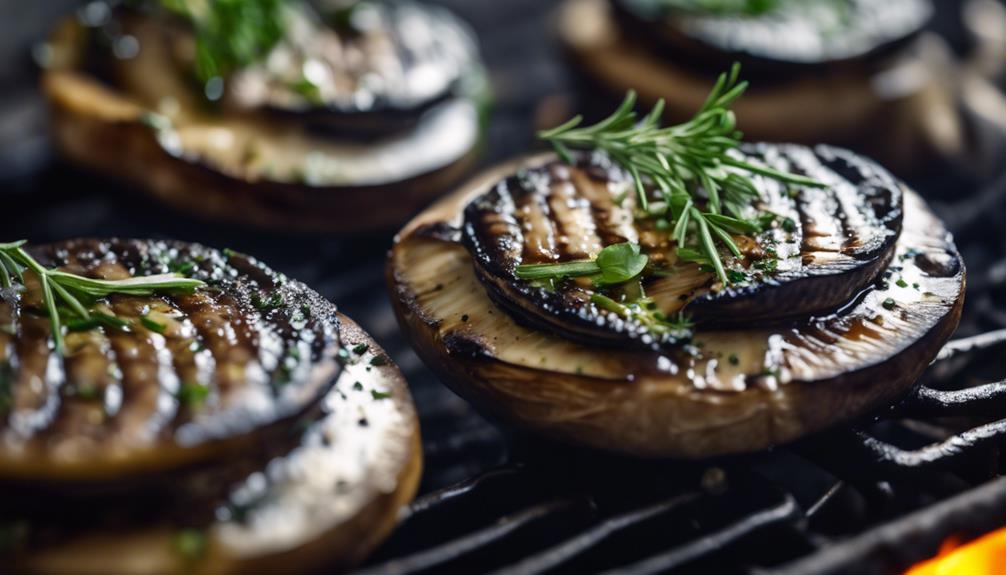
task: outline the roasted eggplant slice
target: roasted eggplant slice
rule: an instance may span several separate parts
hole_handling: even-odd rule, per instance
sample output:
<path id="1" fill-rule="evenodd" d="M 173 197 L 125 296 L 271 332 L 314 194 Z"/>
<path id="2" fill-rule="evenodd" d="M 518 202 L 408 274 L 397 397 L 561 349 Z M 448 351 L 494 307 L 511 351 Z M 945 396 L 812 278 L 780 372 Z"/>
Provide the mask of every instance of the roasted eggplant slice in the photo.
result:
<path id="1" fill-rule="evenodd" d="M 421 464 L 417 421 L 404 379 L 377 344 L 348 318 L 339 317 L 340 337 L 347 350 L 347 364 L 338 381 L 312 412 L 303 416 L 290 430 L 287 451 L 271 460 L 267 467 L 238 476 L 218 500 L 178 499 L 175 505 L 189 521 L 157 516 L 139 521 L 123 521 L 123 513 L 113 507 L 63 511 L 53 519 L 7 514 L 0 521 L 17 538 L 5 538 L 8 548 L 0 550 L 6 570 L 48 575 L 225 574 L 309 573 L 341 571 L 362 559 L 391 530 L 400 509 L 411 499 L 417 487 Z M 157 506 L 156 501 L 145 501 L 138 506 Z M 37 500 L 34 509 L 45 506 Z"/>
<path id="2" fill-rule="evenodd" d="M 697 263 L 680 259 L 667 230 L 654 229 L 654 219 L 634 220 L 635 196 L 631 177 L 599 155 L 582 155 L 574 167 L 546 157 L 486 190 L 465 208 L 464 243 L 472 252 L 475 270 L 496 303 L 529 324 L 584 343 L 652 347 L 673 341 L 673 334 L 652 332 L 644 322 L 626 317 L 591 298 L 598 293 L 617 300 L 628 289 L 645 292 L 657 310 L 668 317 L 684 309 L 703 327 L 742 327 L 787 321 L 791 318 L 830 312 L 844 305 L 877 278 L 893 255 L 902 220 L 902 185 L 879 166 L 848 151 L 825 147 L 759 145 L 746 147 L 747 159 L 776 169 L 805 175 L 827 184 L 825 188 L 788 187 L 768 178 L 754 179 L 764 199 L 752 210 L 763 218 L 765 230 L 741 245 L 745 255 L 729 263 L 735 283 L 725 287 Z M 603 248 L 624 242 L 638 243 L 649 260 L 638 281 L 609 289 L 596 287 L 589 277 L 547 282 L 520 279 L 515 272 L 521 264 L 559 263 L 596 258 Z"/>
<path id="3" fill-rule="evenodd" d="M 381 9 L 366 3 L 381 15 L 379 30 L 340 42 L 328 37 L 333 31 L 312 20 L 310 32 L 279 44 L 264 61 L 241 68 L 229 78 L 218 100 L 209 101 L 193 76 L 193 40 L 187 28 L 178 21 L 134 10 L 113 10 L 113 23 L 95 27 L 73 20 L 62 23 L 49 40 L 52 57 L 43 76 L 43 90 L 50 103 L 55 144 L 73 162 L 134 184 L 175 207 L 204 217 L 271 228 L 351 233 L 397 226 L 471 165 L 479 139 L 486 87 L 474 45 L 466 30 L 442 10 L 397 2 Z M 316 103 L 305 106 L 304 85 L 266 72 L 269 67 L 319 77 L 307 99 Z M 290 50 L 289 43 L 308 42 L 308 37 L 319 42 L 302 49 L 321 50 L 325 57 Z M 115 50 L 125 37 L 136 50 Z M 356 67 L 350 71 L 337 69 L 336 62 Z M 410 36 L 401 27 L 420 30 Z"/>
<path id="4" fill-rule="evenodd" d="M 902 231 L 883 281 L 869 286 L 838 312 L 807 316 L 784 325 L 750 326 L 742 330 L 696 329 L 692 343 L 661 351 L 603 349 L 522 324 L 494 302 L 476 273 L 477 263 L 462 243 L 465 207 L 522 168 L 532 171 L 553 161 L 548 156 L 528 165 L 525 159 L 489 172 L 420 215 L 401 232 L 389 257 L 388 280 L 399 322 L 421 356 L 455 390 L 487 413 L 568 442 L 647 457 L 701 457 L 756 450 L 795 439 L 890 402 L 906 392 L 957 325 L 963 302 L 964 268 L 950 236 L 917 195 L 904 189 Z"/>

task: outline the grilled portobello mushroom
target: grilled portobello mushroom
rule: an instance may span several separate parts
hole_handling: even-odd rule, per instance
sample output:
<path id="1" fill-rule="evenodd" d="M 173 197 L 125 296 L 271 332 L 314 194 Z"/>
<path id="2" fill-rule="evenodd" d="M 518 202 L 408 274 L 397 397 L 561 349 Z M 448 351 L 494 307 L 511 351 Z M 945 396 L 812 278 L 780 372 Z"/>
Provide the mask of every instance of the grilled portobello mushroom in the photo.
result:
<path id="1" fill-rule="evenodd" d="M 910 52 L 932 9 L 927 0 L 899 0 L 895 2 L 850 2 L 858 31 L 843 28 L 835 34 L 777 33 L 775 27 L 787 27 L 789 19 L 769 14 L 756 17 L 703 16 L 650 9 L 658 3 L 647 0 L 568 0 L 560 11 L 557 30 L 569 55 L 588 80 L 618 96 L 633 88 L 644 102 L 666 101 L 665 117 L 673 123 L 685 119 L 701 106 L 716 77 L 709 73 L 738 60 L 756 84 L 736 106 L 740 129 L 754 141 L 796 142 L 810 145 L 825 142 L 864 150 L 890 167 L 915 166 L 925 147 L 916 119 L 935 87 L 911 71 L 916 62 Z M 802 10 L 803 2 L 780 2 L 781 11 Z M 883 12 L 883 19 L 866 15 Z"/>
<path id="2" fill-rule="evenodd" d="M 860 286 L 839 310 L 823 308 L 781 321 L 758 321 L 726 327 L 696 325 L 693 339 L 655 349 L 634 345 L 616 328 L 588 344 L 575 308 L 559 294 L 551 301 L 565 309 L 545 309 L 547 294 L 526 289 L 511 278 L 504 294 L 485 264 L 505 269 L 508 259 L 489 257 L 477 248 L 471 216 L 482 214 L 483 203 L 506 192 L 524 198 L 554 197 L 560 211 L 549 218 L 535 218 L 534 211 L 510 207 L 505 211 L 529 219 L 520 223 L 498 221 L 496 231 L 545 238 L 552 221 L 573 221 L 568 212 L 594 205 L 595 197 L 618 192 L 620 177 L 583 160 L 572 166 L 556 166 L 552 155 L 514 161 L 483 174 L 417 217 L 400 233 L 389 256 L 387 276 L 398 321 L 422 358 L 457 392 L 490 415 L 568 442 L 640 456 L 700 458 L 721 454 L 754 451 L 792 440 L 888 404 L 905 393 L 956 327 L 963 303 L 964 268 L 952 239 L 922 200 L 867 160 L 829 148 L 756 147 L 784 158 L 803 157 L 823 177 L 833 169 L 835 186 L 854 185 L 862 206 L 876 206 L 877 224 L 866 227 L 886 239 L 903 214 L 891 257 L 882 249 L 870 252 L 883 271 L 862 271 L 876 264 L 850 265 L 823 280 L 845 288 Z M 790 282 L 764 285 L 756 294 L 788 289 L 818 293 L 809 277 L 795 278 Z M 536 196 L 513 184 L 535 173 L 543 183 Z M 495 243 L 525 257 L 532 242 Z M 579 222 L 603 221 L 603 209 Z M 720 291 L 723 305 L 731 305 L 732 293 Z M 800 203 L 812 198 L 811 190 L 800 190 Z M 604 178 L 614 181 L 616 190 L 605 189 Z M 864 202 L 875 193 L 884 202 Z M 758 310 L 757 295 L 749 301 Z M 856 209 L 846 215 L 870 213 Z"/>
<path id="3" fill-rule="evenodd" d="M 760 145 L 746 147 L 746 159 L 780 170 L 806 175 L 828 184 L 827 188 L 791 187 L 760 176 L 755 181 L 763 198 L 753 209 L 767 217 L 764 231 L 740 245 L 745 254 L 729 263 L 729 273 L 738 281 L 725 287 L 697 263 L 680 259 L 666 229 L 655 229 L 653 220 L 635 220 L 632 213 L 637 210 L 632 177 L 602 156 L 582 154 L 572 167 L 549 155 L 532 160 L 528 166 L 471 201 L 465 209 L 463 241 L 471 251 L 476 272 L 495 302 L 526 323 L 583 343 L 657 347 L 673 334 L 656 334 L 645 325 L 591 301 L 592 294 L 601 291 L 586 277 L 547 282 L 520 279 L 514 272 L 520 264 L 559 263 L 596 258 L 604 247 L 625 242 L 639 243 L 649 262 L 641 280 L 606 294 L 619 300 L 621 290 L 642 290 L 666 317 L 686 308 L 703 327 L 740 327 L 786 321 L 791 318 L 830 312 L 846 304 L 880 274 L 892 258 L 902 221 L 902 185 L 881 167 L 850 152 L 826 147 Z"/>
<path id="4" fill-rule="evenodd" d="M 678 4 L 661 0 L 610 0 L 619 25 L 643 38 L 656 50 L 695 66 L 701 63 L 721 67 L 740 60 L 750 73 L 770 77 L 812 72 L 814 65 L 848 65 L 873 63 L 893 53 L 917 36 L 926 25 L 934 10 L 930 0 L 893 0 L 886 2 L 874 2 L 870 0 L 806 0 L 795 2 L 784 0 L 742 4 L 737 10 L 705 11 L 686 0 Z"/>
<path id="5" fill-rule="evenodd" d="M 337 18 L 310 11 L 306 2 L 281 3 L 286 16 L 282 36 L 266 55 L 202 85 L 195 75 L 199 54 L 191 23 L 160 10 L 116 8 L 98 22 L 76 19 L 63 22 L 52 35 L 41 85 L 50 105 L 56 147 L 71 161 L 137 186 L 174 207 L 208 218 L 279 229 L 345 232 L 386 229 L 398 225 L 464 171 L 475 158 L 487 88 L 473 38 L 462 24 L 443 10 L 405 2 L 361 3 L 350 17 Z"/>
<path id="6" fill-rule="evenodd" d="M 192 292 L 159 291 L 154 295 L 109 295 L 89 305 L 96 323 L 64 322 L 63 355 L 55 353 L 38 276 L 26 271 L 23 285 L 4 290 L 0 310 L 0 434 L 0 482 L 6 495 L 0 502 L 0 525 L 5 535 L 0 557 L 18 573 L 269 573 L 281 569 L 301 574 L 322 567 L 347 567 L 363 558 L 390 530 L 400 509 L 415 493 L 421 462 L 417 421 L 403 377 L 371 338 L 318 294 L 248 256 L 181 242 L 116 240 L 74 240 L 30 249 L 39 264 L 85 277 L 119 279 L 177 271 L 206 283 Z"/>

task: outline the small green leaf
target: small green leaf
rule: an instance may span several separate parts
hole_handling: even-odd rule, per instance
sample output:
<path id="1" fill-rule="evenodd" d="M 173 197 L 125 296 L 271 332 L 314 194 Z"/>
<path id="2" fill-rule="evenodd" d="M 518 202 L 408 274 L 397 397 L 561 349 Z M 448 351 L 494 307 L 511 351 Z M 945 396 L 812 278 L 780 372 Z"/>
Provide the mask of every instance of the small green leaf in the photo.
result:
<path id="1" fill-rule="evenodd" d="M 209 393 L 209 387 L 193 382 L 185 382 L 179 387 L 178 394 L 178 399 L 182 404 L 192 408 L 201 406 L 205 401 Z"/>
<path id="2" fill-rule="evenodd" d="M 648 263 L 648 256 L 642 253 L 639 245 L 631 241 L 607 246 L 598 255 L 596 262 L 601 271 L 600 277 L 595 279 L 595 283 L 601 285 L 617 284 L 626 282 L 640 274 Z"/>

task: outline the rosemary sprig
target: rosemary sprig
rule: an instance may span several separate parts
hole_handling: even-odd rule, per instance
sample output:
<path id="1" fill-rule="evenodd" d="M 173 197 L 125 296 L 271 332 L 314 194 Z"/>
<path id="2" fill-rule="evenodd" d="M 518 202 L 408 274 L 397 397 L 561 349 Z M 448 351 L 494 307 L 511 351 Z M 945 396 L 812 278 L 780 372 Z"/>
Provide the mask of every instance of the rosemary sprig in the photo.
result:
<path id="1" fill-rule="evenodd" d="M 63 327 L 68 326 L 74 330 L 93 326 L 114 324 L 116 319 L 106 315 L 89 311 L 88 307 L 100 298 L 115 294 L 139 296 L 149 296 L 161 291 L 191 291 L 203 286 L 204 282 L 174 273 L 137 277 L 121 280 L 104 280 L 88 278 L 54 269 L 46 269 L 24 250 L 24 240 L 8 243 L 0 243 L 0 280 L 4 288 L 11 288 L 15 278 L 24 287 L 24 272 L 30 272 L 36 275 L 41 287 L 43 304 L 50 319 L 55 350 L 60 355 L 63 350 Z"/>
<path id="2" fill-rule="evenodd" d="M 559 155 L 567 162 L 573 163 L 571 149 L 600 150 L 632 175 L 635 187 L 638 207 L 645 217 L 662 217 L 672 223 L 671 232 L 679 247 L 695 246 L 704 253 L 723 285 L 730 284 L 717 245 L 721 245 L 738 258 L 741 254 L 730 234 L 754 234 L 760 227 L 745 219 L 745 210 L 761 196 L 751 179 L 751 175 L 759 175 L 793 185 L 824 186 L 812 178 L 784 172 L 743 159 L 736 151 L 743 135 L 736 129 L 736 119 L 729 107 L 746 89 L 747 83 L 738 81 L 739 65 L 735 64 L 729 73 L 721 74 L 704 104 L 692 119 L 684 123 L 667 127 L 659 126 L 664 107 L 663 99 L 639 122 L 635 112 L 636 94 L 631 90 L 616 111 L 609 117 L 591 126 L 581 127 L 582 117 L 578 116 L 555 128 L 538 133 L 540 138 L 551 143 Z M 655 188 L 659 202 L 650 202 L 648 187 Z"/>

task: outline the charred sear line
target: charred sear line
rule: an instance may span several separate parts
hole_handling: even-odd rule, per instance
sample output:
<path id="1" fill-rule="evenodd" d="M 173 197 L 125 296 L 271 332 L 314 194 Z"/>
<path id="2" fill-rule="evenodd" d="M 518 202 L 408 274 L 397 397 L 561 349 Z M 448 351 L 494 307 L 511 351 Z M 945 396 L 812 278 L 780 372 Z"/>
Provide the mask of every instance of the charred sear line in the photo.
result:
<path id="1" fill-rule="evenodd" d="M 101 456 L 111 444 L 121 449 L 173 440 L 179 429 L 207 425 L 219 427 L 247 412 L 282 418 L 304 410 L 332 384 L 337 374 L 338 320 L 333 306 L 299 282 L 291 281 L 254 259 L 232 251 L 221 252 L 191 244 L 112 239 L 103 241 L 84 239 L 33 248 L 32 254 L 40 263 L 89 277 L 112 279 L 172 272 L 200 279 L 209 285 L 192 293 L 160 293 L 150 296 L 113 295 L 87 304 L 91 312 L 110 319 L 97 325 L 67 325 L 63 357 L 51 351 L 50 325 L 40 300 L 38 283 L 27 273 L 25 289 L 2 294 L 0 301 L 0 430 L 41 452 L 60 453 L 68 458 Z M 279 395 L 293 385 L 297 392 L 287 401 Z M 190 433 L 192 437 L 210 437 L 213 430 Z M 318 374 L 333 374 L 324 382 Z"/>
<path id="2" fill-rule="evenodd" d="M 557 161 L 524 170 L 496 184 L 465 206 L 462 240 L 472 256 L 477 275 L 493 301 L 521 323 L 557 333 L 572 340 L 603 345 L 652 348 L 675 343 L 675 337 L 665 329 L 659 335 L 632 312 L 600 304 L 591 296 L 599 290 L 587 278 L 567 278 L 549 282 L 518 280 L 514 271 L 520 264 L 562 262 L 595 258 L 603 247 L 628 241 L 638 243 L 649 259 L 649 267 L 642 273 L 641 288 L 655 310 L 667 318 L 683 309 L 699 325 L 710 328 L 730 328 L 789 322 L 796 318 L 838 309 L 873 282 L 892 258 L 902 223 L 902 185 L 878 165 L 843 149 L 755 144 L 740 147 L 747 160 L 826 183 L 825 188 L 798 188 L 759 176 L 751 178 L 763 198 L 751 208 L 750 217 L 762 222 L 762 231 L 750 237 L 735 236 L 742 253 L 738 259 L 723 255 L 735 278 L 724 287 L 698 265 L 680 261 L 668 227 L 660 228 L 653 219 L 633 218 L 634 202 L 630 177 L 598 155 L 578 155 L 570 166 Z M 604 294 L 612 298 L 633 297 L 628 286 L 615 286 Z"/>

